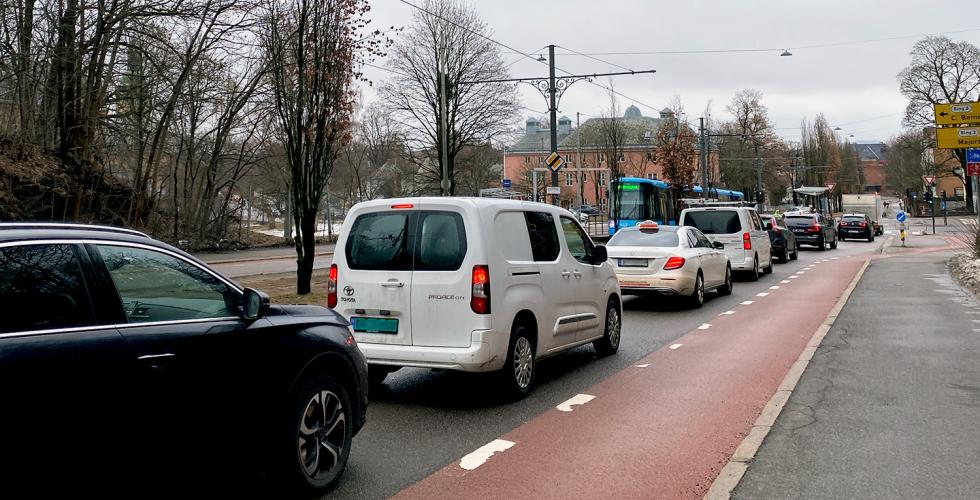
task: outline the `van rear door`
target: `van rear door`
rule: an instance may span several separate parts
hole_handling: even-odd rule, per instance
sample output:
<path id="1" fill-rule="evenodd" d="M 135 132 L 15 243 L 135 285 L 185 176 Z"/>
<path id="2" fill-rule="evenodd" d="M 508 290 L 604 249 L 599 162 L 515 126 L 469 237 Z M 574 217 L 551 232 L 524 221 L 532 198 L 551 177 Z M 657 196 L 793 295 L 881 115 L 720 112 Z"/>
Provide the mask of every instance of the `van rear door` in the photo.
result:
<path id="1" fill-rule="evenodd" d="M 489 315 L 476 314 L 471 308 L 474 265 L 486 265 L 488 262 L 474 262 L 472 256 L 477 252 L 477 248 L 469 248 L 468 232 L 475 233 L 479 228 L 476 221 L 468 221 L 458 205 L 435 202 L 423 203 L 418 214 L 418 242 L 416 246 L 412 284 L 412 319 L 413 345 L 436 347 L 470 347 L 472 330 L 489 328 Z"/>
<path id="2" fill-rule="evenodd" d="M 415 239 L 418 216 L 417 203 L 397 203 L 370 207 L 356 213 L 343 249 L 346 266 L 341 266 L 338 278 L 338 301 L 336 310 L 350 320 L 358 342 L 405 345 L 412 345 L 411 301 Z"/>

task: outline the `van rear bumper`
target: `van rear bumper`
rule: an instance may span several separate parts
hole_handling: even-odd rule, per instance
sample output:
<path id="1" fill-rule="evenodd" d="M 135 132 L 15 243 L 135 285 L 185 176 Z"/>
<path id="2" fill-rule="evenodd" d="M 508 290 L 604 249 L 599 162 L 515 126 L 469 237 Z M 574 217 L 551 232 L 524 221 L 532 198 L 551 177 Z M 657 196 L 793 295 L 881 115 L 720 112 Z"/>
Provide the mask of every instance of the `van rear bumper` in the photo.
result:
<path id="1" fill-rule="evenodd" d="M 509 332 L 500 332 L 492 330 L 476 330 L 471 333 L 471 343 L 469 347 L 442 347 L 398 345 L 359 342 L 358 346 L 370 364 L 382 365 L 447 369 L 474 372 L 483 372 L 499 370 L 504 366 L 509 339 Z"/>

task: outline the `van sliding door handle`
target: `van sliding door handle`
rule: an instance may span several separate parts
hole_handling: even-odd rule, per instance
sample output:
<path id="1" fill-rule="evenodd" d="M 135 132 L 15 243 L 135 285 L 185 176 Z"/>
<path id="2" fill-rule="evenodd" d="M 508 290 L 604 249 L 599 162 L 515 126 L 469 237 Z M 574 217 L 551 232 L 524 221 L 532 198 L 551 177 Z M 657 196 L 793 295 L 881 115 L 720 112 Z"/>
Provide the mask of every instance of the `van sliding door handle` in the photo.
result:
<path id="1" fill-rule="evenodd" d="M 573 273 L 576 278 L 580 278 L 582 277 L 582 273 L 578 270 L 573 271 Z"/>
<path id="2" fill-rule="evenodd" d="M 561 272 L 561 276 L 564 278 L 569 278 L 571 274 L 568 270 L 564 270 Z"/>
<path id="3" fill-rule="evenodd" d="M 400 288 L 405 286 L 405 282 L 393 281 L 388 281 L 390 282 L 385 282 L 381 284 L 381 286 L 389 288 Z"/>

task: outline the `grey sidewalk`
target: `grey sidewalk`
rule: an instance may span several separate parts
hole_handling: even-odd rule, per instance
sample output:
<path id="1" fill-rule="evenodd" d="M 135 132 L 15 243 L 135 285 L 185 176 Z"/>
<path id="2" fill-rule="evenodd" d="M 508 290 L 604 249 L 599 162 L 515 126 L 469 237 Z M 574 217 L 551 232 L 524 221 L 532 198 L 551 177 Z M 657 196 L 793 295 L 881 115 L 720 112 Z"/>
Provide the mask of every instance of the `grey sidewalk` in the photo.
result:
<path id="1" fill-rule="evenodd" d="M 284 247 L 276 247 L 249 249 L 236 251 L 218 252 L 208 252 L 194 253 L 193 255 L 206 263 L 227 262 L 244 261 L 266 259 L 280 259 L 295 258 L 296 252 L 294 247 L 282 246 Z M 320 255 L 326 253 L 332 253 L 334 248 L 334 244 L 322 244 L 316 246 L 315 254 Z"/>
<path id="2" fill-rule="evenodd" d="M 946 257 L 937 253 L 874 260 L 821 346 L 732 497 L 739 498 L 977 498 L 980 494 L 980 308 L 974 298 L 953 283 L 946 271 Z"/>

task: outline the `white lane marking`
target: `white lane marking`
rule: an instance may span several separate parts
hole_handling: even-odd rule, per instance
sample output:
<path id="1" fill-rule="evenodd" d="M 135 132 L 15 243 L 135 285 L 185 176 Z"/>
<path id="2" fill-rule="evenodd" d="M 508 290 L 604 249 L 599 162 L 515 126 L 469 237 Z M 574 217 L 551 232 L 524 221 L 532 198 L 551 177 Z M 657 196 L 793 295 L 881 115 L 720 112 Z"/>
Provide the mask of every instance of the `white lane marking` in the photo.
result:
<path id="1" fill-rule="evenodd" d="M 970 320 L 975 323 L 980 323 L 980 320 Z"/>
<path id="2" fill-rule="evenodd" d="M 767 292 L 761 292 L 756 294 L 757 297 L 765 297 L 769 295 L 769 293 Z"/>
<path id="3" fill-rule="evenodd" d="M 719 316 L 724 315 L 731 315 L 735 314 L 736 311 L 732 310 L 728 310 L 720 314 Z"/>
<path id="4" fill-rule="evenodd" d="M 796 279 L 800 277 L 799 275 L 793 275 L 789 276 L 789 279 Z"/>
<path id="5" fill-rule="evenodd" d="M 678 344 L 673 344 L 670 346 L 669 347 L 670 349 L 675 350 L 681 347 L 684 344 L 676 343 Z"/>
<path id="6" fill-rule="evenodd" d="M 646 364 L 639 364 L 635 365 L 636 367 L 641 368 L 645 368 L 650 366 L 650 364 L 648 363 Z"/>
<path id="7" fill-rule="evenodd" d="M 781 288 L 777 285 L 774 285 L 769 287 L 770 290 L 777 290 Z"/>
<path id="8" fill-rule="evenodd" d="M 459 465 L 462 469 L 469 470 L 473 470 L 484 464 L 493 454 L 504 451 L 512 447 L 515 443 L 510 441 L 499 439 L 493 441 L 464 456 L 460 461 Z"/>
<path id="9" fill-rule="evenodd" d="M 741 302 L 740 305 L 750 305 L 754 303 L 754 301 L 748 300 Z"/>
<path id="10" fill-rule="evenodd" d="M 781 280 L 780 283 L 783 284 L 787 284 L 792 283 L 788 280 Z"/>
<path id="11" fill-rule="evenodd" d="M 840 258 L 836 257 L 832 257 L 834 258 L 831 258 L 831 260 L 837 260 Z"/>
<path id="12" fill-rule="evenodd" d="M 708 323 L 702 323 L 697 329 L 701 330 L 705 330 L 710 329 L 712 325 Z"/>
<path id="13" fill-rule="evenodd" d="M 585 394 L 578 394 L 560 404 L 555 407 L 560 411 L 565 412 L 571 412 L 572 410 L 571 406 L 576 405 L 582 405 L 594 399 L 596 396 Z"/>

